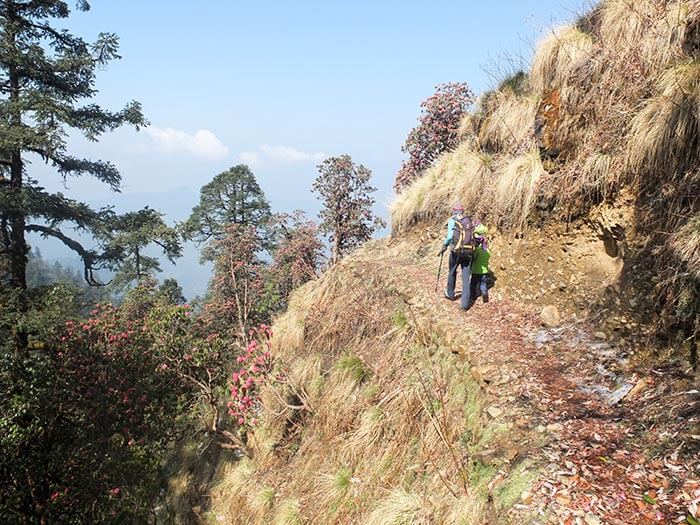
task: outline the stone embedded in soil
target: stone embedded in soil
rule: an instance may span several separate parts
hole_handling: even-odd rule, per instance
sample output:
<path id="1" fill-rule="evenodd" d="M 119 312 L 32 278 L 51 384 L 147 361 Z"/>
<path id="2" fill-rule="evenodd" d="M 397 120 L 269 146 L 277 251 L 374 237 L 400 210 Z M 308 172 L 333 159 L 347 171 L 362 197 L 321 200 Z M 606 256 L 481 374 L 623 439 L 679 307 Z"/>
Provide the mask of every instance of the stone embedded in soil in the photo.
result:
<path id="1" fill-rule="evenodd" d="M 597 339 L 601 340 L 605 340 L 607 339 L 607 335 L 605 332 L 601 331 L 598 331 L 594 333 L 594 337 Z"/>
<path id="2" fill-rule="evenodd" d="M 541 320 L 543 325 L 548 328 L 553 328 L 557 326 L 561 323 L 561 318 L 558 309 L 553 305 L 547 305 L 541 310 L 540 315 Z"/>
<path id="3" fill-rule="evenodd" d="M 548 432 L 552 432 L 552 433 L 561 431 L 563 426 L 559 423 L 552 423 L 550 424 L 549 424 L 545 427 Z"/>
<path id="4" fill-rule="evenodd" d="M 586 524 L 587 525 L 599 525 L 602 523 L 600 519 L 596 516 L 592 514 L 589 513 L 585 515 L 584 520 Z"/>
<path id="5" fill-rule="evenodd" d="M 503 410 L 498 407 L 494 406 L 492 406 L 487 409 L 487 413 L 493 418 L 496 418 L 503 414 Z"/>
<path id="6" fill-rule="evenodd" d="M 642 378 L 632 387 L 630 391 L 626 394 L 625 399 L 633 399 L 636 397 L 653 384 L 652 380 L 648 378 Z"/>

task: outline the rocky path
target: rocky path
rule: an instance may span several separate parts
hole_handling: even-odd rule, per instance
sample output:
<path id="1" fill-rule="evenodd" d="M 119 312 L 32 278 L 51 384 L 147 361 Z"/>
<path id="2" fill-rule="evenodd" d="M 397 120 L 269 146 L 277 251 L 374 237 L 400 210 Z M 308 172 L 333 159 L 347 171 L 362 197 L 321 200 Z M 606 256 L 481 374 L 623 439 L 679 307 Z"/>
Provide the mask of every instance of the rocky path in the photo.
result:
<path id="1" fill-rule="evenodd" d="M 420 306 L 436 319 L 449 320 L 456 334 L 468 334 L 469 344 L 455 343 L 455 349 L 470 363 L 473 376 L 482 383 L 489 401 L 487 416 L 513 423 L 509 437 L 518 458 L 529 457 L 542 467 L 542 474 L 531 490 L 523 495 L 512 511 L 523 516 L 537 512 L 543 523 L 584 524 L 612 524 L 697 523 L 700 498 L 700 397 L 691 380 L 677 370 L 656 368 L 632 371 L 623 352 L 580 324 L 565 323 L 550 329 L 542 328 L 539 313 L 493 290 L 490 304 L 477 303 L 470 311 L 462 313 L 457 302 L 450 302 L 435 293 L 435 268 L 393 253 L 376 268 L 390 271 L 403 289 L 420 300 Z"/>

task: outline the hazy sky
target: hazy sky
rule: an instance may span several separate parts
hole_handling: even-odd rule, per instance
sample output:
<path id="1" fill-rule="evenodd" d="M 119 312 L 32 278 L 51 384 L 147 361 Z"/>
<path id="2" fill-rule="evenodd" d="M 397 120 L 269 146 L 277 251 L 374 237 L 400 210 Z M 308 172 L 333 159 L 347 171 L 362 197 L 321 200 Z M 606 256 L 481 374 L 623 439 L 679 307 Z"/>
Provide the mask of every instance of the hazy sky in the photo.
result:
<path id="1" fill-rule="evenodd" d="M 96 205 L 113 204 L 122 211 L 148 205 L 166 212 L 171 221 L 185 218 L 196 201 L 200 187 L 225 168 L 240 163 L 250 164 L 276 212 L 302 208 L 315 215 L 319 207 L 310 189 L 318 162 L 326 156 L 347 153 L 373 171 L 378 203 L 377 212 L 387 217 L 386 205 L 392 197 L 393 177 L 402 160 L 401 145 L 418 115 L 420 102 L 431 94 L 438 83 L 464 80 L 479 94 L 514 67 L 529 64 L 534 43 L 546 30 L 576 17 L 590 3 L 586 0 L 422 1 L 272 1 L 94 0 L 90 12 L 73 14 L 66 27 L 92 41 L 100 31 L 119 34 L 123 58 L 99 74 L 97 103 L 114 110 L 132 98 L 140 101 L 152 126 L 142 131 L 120 130 L 94 144 L 75 138 L 73 153 L 113 161 L 123 174 L 122 194 L 111 194 L 105 186 L 83 179 L 69 180 L 67 191 L 47 167 L 34 163 L 29 172 L 45 186 Z M 188 296 L 204 291 L 209 273 L 196 264 L 196 251 L 191 246 L 185 259 L 162 275 L 178 277 Z M 56 246 L 39 243 L 46 258 L 62 254 Z"/>

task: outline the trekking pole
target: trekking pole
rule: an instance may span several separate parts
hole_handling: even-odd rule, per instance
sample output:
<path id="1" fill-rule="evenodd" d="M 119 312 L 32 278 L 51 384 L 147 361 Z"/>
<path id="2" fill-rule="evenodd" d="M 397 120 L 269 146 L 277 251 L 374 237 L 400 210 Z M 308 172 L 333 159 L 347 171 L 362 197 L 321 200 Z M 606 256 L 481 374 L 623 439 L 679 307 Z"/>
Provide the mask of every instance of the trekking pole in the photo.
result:
<path id="1" fill-rule="evenodd" d="M 443 261 L 444 255 L 444 250 L 443 250 L 440 255 L 440 260 L 439 267 L 436 280 L 435 291 L 436 292 L 438 291 L 438 287 L 440 278 Z"/>

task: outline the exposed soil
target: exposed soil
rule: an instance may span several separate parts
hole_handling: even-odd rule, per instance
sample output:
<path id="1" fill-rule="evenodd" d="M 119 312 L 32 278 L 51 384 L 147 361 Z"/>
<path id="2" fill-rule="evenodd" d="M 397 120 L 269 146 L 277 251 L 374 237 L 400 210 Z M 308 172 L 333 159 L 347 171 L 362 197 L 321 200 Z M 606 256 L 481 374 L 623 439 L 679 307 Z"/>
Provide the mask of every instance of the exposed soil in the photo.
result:
<path id="1" fill-rule="evenodd" d="M 580 241 L 574 246 L 565 234 L 544 233 L 533 241 L 519 240 L 553 254 L 551 261 L 541 257 L 536 268 L 523 266 L 525 251 L 494 242 L 492 264 L 500 277 L 487 305 L 479 301 L 469 312 L 461 312 L 458 303 L 442 298 L 443 281 L 435 294 L 437 258 L 427 255 L 437 251 L 439 232 L 427 232 L 422 240 L 415 239 L 415 253 L 405 252 L 406 243 L 378 243 L 355 261 L 373 272 L 389 272 L 409 304 L 429 313 L 431 318 L 450 323 L 456 333 L 470 332 L 469 345 L 452 348 L 471 364 L 472 375 L 481 382 L 493 418 L 514 424 L 496 453 L 506 463 L 526 456 L 542 468 L 540 478 L 503 519 L 515 523 L 614 524 L 691 522 L 700 502 L 700 400 L 697 383 L 682 365 L 642 366 L 638 358 L 648 338 L 641 327 L 621 313 L 613 316 L 623 329 L 596 326 L 582 313 L 594 301 L 604 297 L 619 275 L 617 263 L 594 233 L 577 231 Z M 542 304 L 556 304 L 563 314 L 560 325 L 543 329 L 539 315 Z M 622 311 L 634 297 L 631 293 L 625 305 L 618 301 Z M 517 267 L 506 279 L 499 275 Z M 591 271 L 584 270 L 592 260 Z"/>

